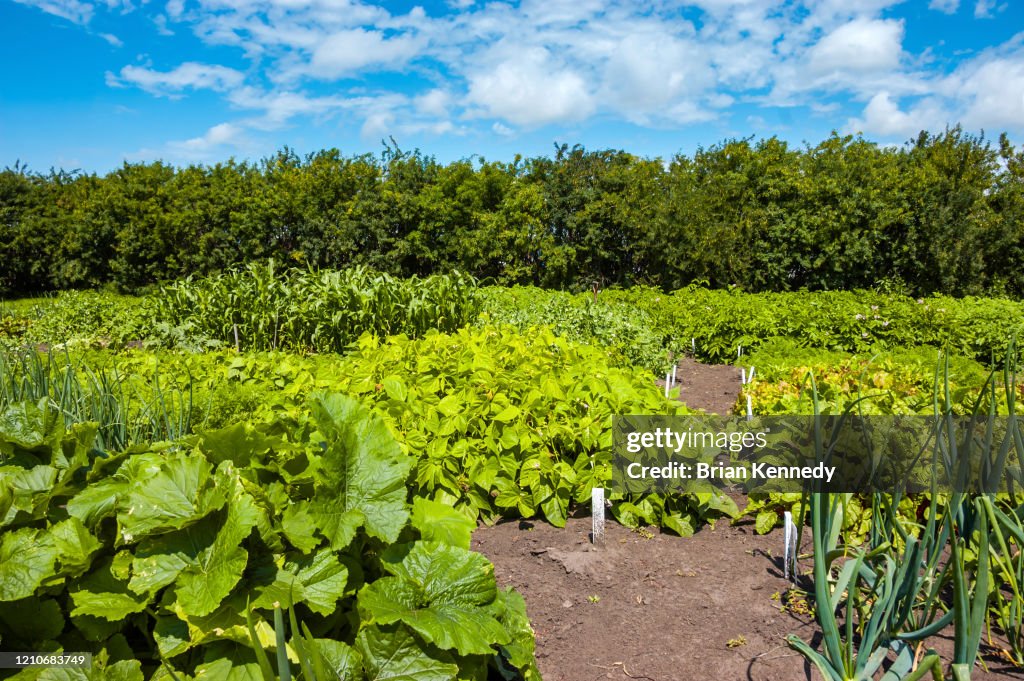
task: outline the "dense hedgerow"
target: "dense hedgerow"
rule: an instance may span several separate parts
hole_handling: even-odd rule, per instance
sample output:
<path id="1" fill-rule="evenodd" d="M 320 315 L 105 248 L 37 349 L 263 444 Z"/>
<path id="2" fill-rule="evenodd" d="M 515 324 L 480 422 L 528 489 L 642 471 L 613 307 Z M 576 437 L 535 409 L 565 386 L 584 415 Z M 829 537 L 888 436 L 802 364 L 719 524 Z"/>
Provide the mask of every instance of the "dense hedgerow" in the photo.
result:
<path id="1" fill-rule="evenodd" d="M 265 160 L 176 168 L 160 163 L 128 164 L 103 176 L 58 172 L 33 175 L 20 166 L 0 172 L 0 295 L 113 285 L 134 292 L 190 275 L 202 276 L 268 258 L 312 267 L 336 269 L 363 265 L 401 277 L 458 271 L 502 284 L 528 284 L 557 289 L 586 290 L 595 282 L 603 286 L 649 284 L 669 290 L 703 279 L 716 289 L 733 285 L 752 291 L 831 290 L 877 287 L 919 295 L 1024 294 L 1024 153 L 1003 138 L 995 145 L 954 128 L 938 135 L 924 133 L 900 148 L 879 146 L 864 139 L 834 135 L 814 146 L 791 147 L 779 139 L 733 140 L 666 159 L 637 157 L 624 151 L 557 146 L 554 156 L 502 162 L 466 159 L 445 165 L 428 156 L 389 148 L 380 156 L 346 157 L 332 149 L 301 157 L 287 149 Z"/>

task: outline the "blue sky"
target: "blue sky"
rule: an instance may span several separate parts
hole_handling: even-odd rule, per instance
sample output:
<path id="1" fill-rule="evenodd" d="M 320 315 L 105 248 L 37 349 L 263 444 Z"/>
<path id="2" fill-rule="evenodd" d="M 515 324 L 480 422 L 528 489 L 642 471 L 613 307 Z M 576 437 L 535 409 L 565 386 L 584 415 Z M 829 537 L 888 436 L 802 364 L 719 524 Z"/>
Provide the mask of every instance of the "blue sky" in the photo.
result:
<path id="1" fill-rule="evenodd" d="M 349 154 L 380 151 L 383 137 L 448 161 L 475 155 L 510 161 L 514 154 L 550 154 L 556 141 L 664 158 L 734 137 L 777 135 L 796 144 L 819 141 L 834 130 L 888 143 L 902 143 L 922 129 L 937 131 L 956 123 L 992 138 L 1006 130 L 1014 141 L 1024 140 L 1024 0 L 715 0 L 618 2 L 613 0 L 448 1 L 371 3 L 355 0 L 0 0 L 0 167 L 19 161 L 38 171 L 58 167 L 104 172 L 126 161 L 164 160 L 176 164 L 262 157 L 287 144 L 301 153 L 334 146 Z"/>

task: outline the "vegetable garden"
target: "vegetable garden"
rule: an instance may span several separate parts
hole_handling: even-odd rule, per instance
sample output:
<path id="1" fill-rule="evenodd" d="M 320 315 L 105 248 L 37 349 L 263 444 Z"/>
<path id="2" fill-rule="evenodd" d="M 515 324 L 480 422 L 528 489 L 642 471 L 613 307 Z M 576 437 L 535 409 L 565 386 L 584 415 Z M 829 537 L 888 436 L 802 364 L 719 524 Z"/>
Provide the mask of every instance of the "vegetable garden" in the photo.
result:
<path id="1" fill-rule="evenodd" d="M 670 293 L 644 286 L 573 295 L 527 287 L 490 287 L 458 274 L 402 279 L 361 268 L 339 271 L 292 269 L 270 262 L 170 284 L 140 298 L 88 291 L 0 303 L 0 650 L 92 652 L 91 671 L 29 669 L 0 676 L 21 679 L 539 679 L 528 597 L 498 584 L 491 561 L 470 549 L 474 530 L 513 518 L 561 528 L 590 512 L 591 490 L 610 481 L 613 414 L 693 414 L 685 396 L 655 385 L 680 356 L 758 368 L 736 402 L 759 415 L 844 413 L 1004 415 L 1012 426 L 1008 438 L 978 443 L 949 437 L 940 444 L 953 460 L 974 446 L 995 447 L 1019 485 L 1023 447 L 1017 422 L 1024 385 L 1016 374 L 1024 304 L 1002 298 L 909 297 L 877 292 L 749 293 L 692 286 Z M 808 533 L 795 586 L 808 594 L 816 636 L 791 636 L 793 678 L 804 678 L 803 659 L 824 679 L 967 679 L 983 673 L 993 654 L 1012 675 L 1024 672 L 1024 503 L 1020 493 L 899 495 L 777 494 L 744 498 L 710 487 L 690 495 L 609 493 L 610 514 L 624 527 L 688 537 L 730 523 L 777 535 L 787 510 Z M 936 637 L 952 638 L 952 647 L 935 646 Z"/>

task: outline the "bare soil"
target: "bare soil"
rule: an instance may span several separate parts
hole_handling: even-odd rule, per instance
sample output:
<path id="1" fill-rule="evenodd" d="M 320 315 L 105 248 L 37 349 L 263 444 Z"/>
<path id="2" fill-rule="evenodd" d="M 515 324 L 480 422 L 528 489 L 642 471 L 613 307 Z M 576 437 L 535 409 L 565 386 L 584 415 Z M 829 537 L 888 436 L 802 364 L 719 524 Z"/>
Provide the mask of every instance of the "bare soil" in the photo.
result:
<path id="1" fill-rule="evenodd" d="M 792 591 L 781 570 L 782 532 L 756 535 L 751 522 L 732 525 L 724 519 L 686 539 L 652 530 L 634 531 L 612 522 L 607 525 L 605 545 L 595 548 L 589 543 L 590 517 L 571 517 L 563 530 L 543 522 L 509 521 L 475 530 L 472 547 L 493 561 L 498 584 L 514 587 L 523 594 L 536 636 L 538 666 L 545 681 L 596 681 L 600 679 L 671 681 L 698 679 L 768 681 L 805 681 L 821 678 L 784 639 L 794 633 L 820 650 L 820 632 L 799 590 Z M 990 670 L 976 667 L 973 680 L 1022 679 L 1024 674 L 1003 664 L 983 642 L 983 657 Z M 947 658 L 952 649 L 951 631 L 927 642 Z M 810 560 L 801 562 L 801 573 L 810 571 Z M 810 585 L 803 576 L 798 583 L 806 591 Z"/>
<path id="2" fill-rule="evenodd" d="M 491 559 L 500 586 L 515 586 L 524 596 L 535 633 L 538 664 L 545 681 L 595 681 L 602 679 L 669 681 L 696 679 L 767 681 L 805 681 L 821 677 L 784 639 L 794 633 L 820 650 L 820 633 L 808 608 L 805 593 L 811 587 L 805 576 L 798 578 L 798 589 L 782 576 L 782 531 L 757 536 L 751 522 L 721 520 L 685 539 L 651 529 L 634 531 L 610 521 L 603 545 L 590 545 L 590 517 L 571 517 L 563 530 L 542 522 L 512 520 L 476 530 L 471 547 Z M 740 392 L 740 373 L 737 367 L 702 365 L 686 357 L 678 363 L 677 378 L 682 402 L 718 415 L 732 412 Z M 974 680 L 1024 678 L 1024 674 L 1005 665 L 983 644 L 983 658 L 990 669 L 975 668 Z M 927 641 L 948 659 L 951 648 L 951 631 Z M 803 562 L 800 573 L 810 569 L 810 561 Z M 808 533 L 802 546 L 810 545 Z M 746 500 L 736 499 L 742 509 Z"/>
<path id="3" fill-rule="evenodd" d="M 685 356 L 677 362 L 676 385 L 679 389 L 679 400 L 689 407 L 703 410 L 709 413 L 725 415 L 733 412 L 739 398 L 741 373 L 738 367 L 726 365 L 712 365 L 702 364 Z M 665 382 L 662 378 L 657 383 L 663 390 Z"/>

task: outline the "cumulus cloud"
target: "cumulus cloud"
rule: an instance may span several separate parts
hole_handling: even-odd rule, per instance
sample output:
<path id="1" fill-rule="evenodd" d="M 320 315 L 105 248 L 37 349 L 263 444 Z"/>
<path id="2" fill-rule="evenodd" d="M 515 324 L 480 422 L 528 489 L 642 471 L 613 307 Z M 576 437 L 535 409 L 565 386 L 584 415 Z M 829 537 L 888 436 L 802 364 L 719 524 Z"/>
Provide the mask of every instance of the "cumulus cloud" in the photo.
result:
<path id="1" fill-rule="evenodd" d="M 479 107 L 483 115 L 502 119 L 519 126 L 534 127 L 558 121 L 577 121 L 587 117 L 595 111 L 596 103 L 582 76 L 554 60 L 549 51 L 542 47 L 530 47 L 500 60 L 492 67 L 475 70 L 470 74 L 467 101 Z"/>
<path id="2" fill-rule="evenodd" d="M 334 33 L 317 45 L 310 60 L 308 72 L 312 75 L 322 78 L 337 78 L 351 76 L 369 69 L 394 68 L 399 67 L 414 56 L 419 50 L 420 41 L 413 37 L 404 35 L 389 38 L 379 31 L 368 31 L 361 28 L 357 28 Z"/>
<path id="3" fill-rule="evenodd" d="M 122 68 L 118 75 L 107 72 L 107 81 L 112 87 L 132 85 L 156 95 L 172 95 L 187 89 L 208 89 L 224 91 L 240 86 L 244 80 L 244 73 L 224 66 L 187 62 L 168 72 L 157 71 L 146 67 L 129 65 Z"/>
<path id="4" fill-rule="evenodd" d="M 904 27 L 902 20 L 857 19 L 842 25 L 826 35 L 808 51 L 807 60 L 810 69 L 815 73 L 847 72 L 860 73 L 893 70 L 899 66 L 901 56 Z"/>
<path id="5" fill-rule="evenodd" d="M 551 125 L 569 125 L 602 116 L 652 127 L 671 127 L 724 119 L 740 111 L 738 120 L 779 120 L 776 114 L 758 117 L 757 107 L 803 107 L 811 113 L 835 115 L 844 106 L 849 125 L 883 135 L 906 135 L 913 128 L 959 120 L 991 126 L 1022 126 L 1019 46 L 965 58 L 956 69 L 905 49 L 906 24 L 889 13 L 904 0 L 661 0 L 639 3 L 632 0 L 522 0 L 518 3 L 447 0 L 446 5 L 400 11 L 360 0 L 166 0 L 153 18 L 162 34 L 190 29 L 206 45 L 237 48 L 235 68 L 193 60 L 159 71 L 150 64 L 126 66 L 107 80 L 113 86 L 135 86 L 157 95 L 178 96 L 191 88 L 220 91 L 228 104 L 248 116 L 232 123 L 241 130 L 275 130 L 304 117 L 321 123 L 334 119 L 359 127 L 368 138 L 403 130 L 439 134 L 463 134 L 469 126 L 484 134 L 507 135 Z M 36 6 L 51 5 L 83 24 L 99 5 L 78 0 L 18 0 Z M 961 9 L 960 0 L 928 0 L 931 10 L 952 13 Z M 989 0 L 974 0 L 975 15 L 989 15 L 1003 7 Z M 379 72 L 399 73 L 399 80 L 373 78 Z M 100 0 L 127 9 L 122 0 Z"/>

